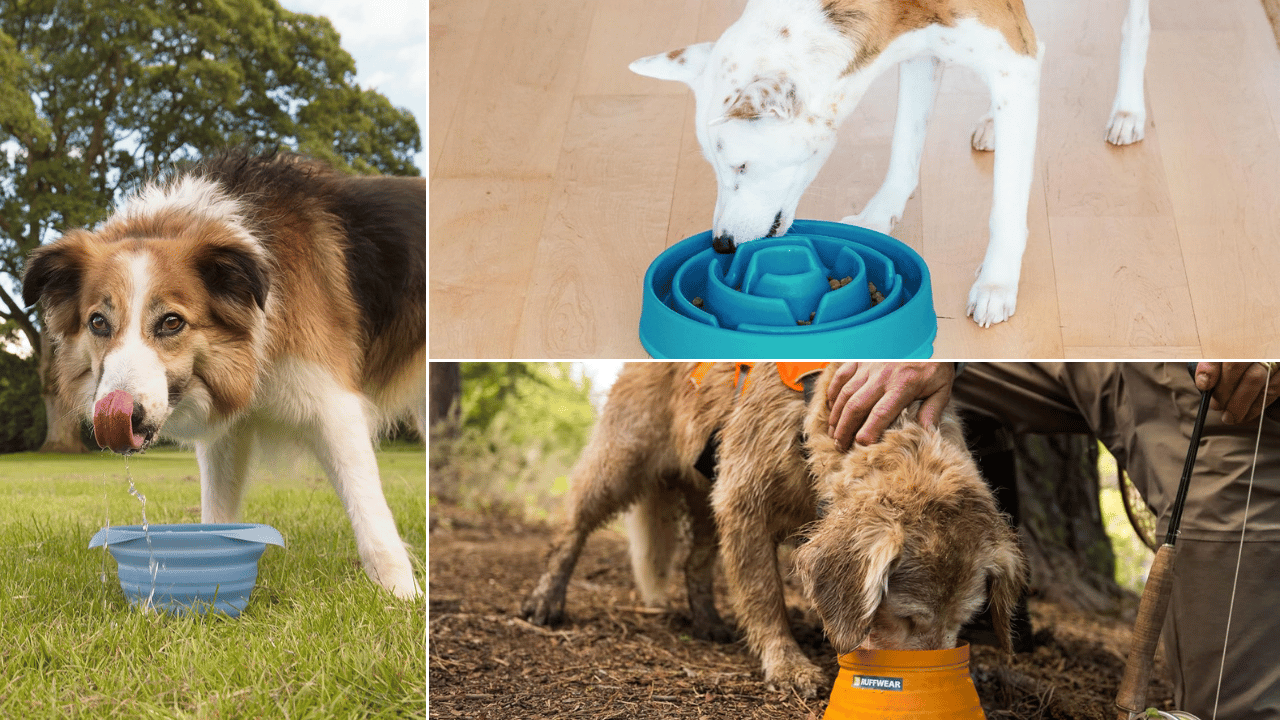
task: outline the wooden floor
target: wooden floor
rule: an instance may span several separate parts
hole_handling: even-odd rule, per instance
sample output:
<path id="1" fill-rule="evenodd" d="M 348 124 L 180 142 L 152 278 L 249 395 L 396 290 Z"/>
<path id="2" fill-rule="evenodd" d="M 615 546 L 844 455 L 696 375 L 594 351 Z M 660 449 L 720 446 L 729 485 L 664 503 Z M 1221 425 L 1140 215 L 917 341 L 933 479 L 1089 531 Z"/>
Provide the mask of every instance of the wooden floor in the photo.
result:
<path id="1" fill-rule="evenodd" d="M 1102 140 L 1114 90 L 1123 0 L 1028 0 L 1028 10 L 1046 50 L 1036 177 L 1029 212 L 1030 231 L 1017 312 L 1011 321 L 983 330 L 965 316 L 965 299 L 987 242 L 992 156 L 969 150 L 968 135 L 988 103 L 982 82 L 963 69 L 947 69 L 930 130 L 919 189 L 894 235 L 922 253 L 932 272 L 939 333 L 934 352 L 940 358 L 1260 357 L 1280 353 L 1280 56 L 1260 0 L 1164 0 L 1154 3 L 1147 79 L 1149 118 L 1145 142 L 1115 149 Z M 714 174 L 699 152 L 692 125 L 693 95 L 681 84 L 634 76 L 625 67 L 632 59 L 715 37 L 740 14 L 744 0 L 432 0 L 430 60 L 430 337 L 432 358 L 645 358 L 637 337 L 643 272 L 665 246 L 709 227 L 715 198 Z M 859 208 L 877 189 L 887 167 L 898 80 L 892 71 L 877 82 L 841 132 L 839 146 L 800 204 L 798 217 L 836 220 Z M 833 349 L 835 355 L 857 356 L 856 349 Z"/>

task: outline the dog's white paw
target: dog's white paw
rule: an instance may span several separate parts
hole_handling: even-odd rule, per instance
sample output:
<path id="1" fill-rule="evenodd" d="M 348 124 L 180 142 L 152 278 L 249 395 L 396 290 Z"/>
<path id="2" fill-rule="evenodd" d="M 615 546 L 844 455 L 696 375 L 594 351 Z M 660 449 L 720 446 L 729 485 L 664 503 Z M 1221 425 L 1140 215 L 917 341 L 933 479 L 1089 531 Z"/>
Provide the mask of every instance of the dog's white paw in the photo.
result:
<path id="1" fill-rule="evenodd" d="M 973 132 L 971 139 L 971 145 L 976 150 L 986 152 L 994 151 L 995 147 L 995 136 L 994 121 L 992 116 L 989 114 L 980 119 Z"/>
<path id="2" fill-rule="evenodd" d="M 1145 112 L 1116 111 L 1112 116 L 1109 124 L 1106 139 L 1111 144 L 1121 146 L 1135 143 L 1144 139 L 1145 127 Z"/>
<path id="3" fill-rule="evenodd" d="M 891 234 L 897 223 L 900 219 L 899 215 L 869 212 L 869 208 L 860 213 L 842 218 L 840 222 L 869 229 L 885 234 Z"/>
<path id="4" fill-rule="evenodd" d="M 979 326 L 986 328 L 994 324 L 1005 321 L 1015 313 L 1017 296 L 1017 284 L 1002 284 L 985 282 L 981 278 L 972 286 L 969 296 L 967 312 Z"/>

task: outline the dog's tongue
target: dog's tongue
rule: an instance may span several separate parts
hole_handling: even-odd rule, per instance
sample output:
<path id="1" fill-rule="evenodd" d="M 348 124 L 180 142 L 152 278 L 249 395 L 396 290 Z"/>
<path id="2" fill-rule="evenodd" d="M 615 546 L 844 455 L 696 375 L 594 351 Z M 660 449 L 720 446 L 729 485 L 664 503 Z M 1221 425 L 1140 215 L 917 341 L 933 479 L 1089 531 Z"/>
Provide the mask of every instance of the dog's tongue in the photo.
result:
<path id="1" fill-rule="evenodd" d="M 123 390 L 116 390 L 106 395 L 95 404 L 93 417 L 94 435 L 99 446 L 123 454 L 141 449 L 145 441 L 144 437 L 133 432 L 132 419 L 134 401 L 131 395 Z"/>

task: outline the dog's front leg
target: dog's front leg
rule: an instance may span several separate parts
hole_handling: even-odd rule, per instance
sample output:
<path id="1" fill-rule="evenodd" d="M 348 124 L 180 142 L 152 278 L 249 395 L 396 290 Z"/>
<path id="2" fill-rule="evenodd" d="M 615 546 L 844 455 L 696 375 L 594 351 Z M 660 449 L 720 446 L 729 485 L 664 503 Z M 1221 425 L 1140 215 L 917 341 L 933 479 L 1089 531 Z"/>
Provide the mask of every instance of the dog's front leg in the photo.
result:
<path id="1" fill-rule="evenodd" d="M 791 633 L 785 606 L 782 582 L 777 564 L 777 550 L 770 527 L 767 504 L 752 502 L 750 498 L 721 497 L 716 500 L 716 515 L 721 534 L 723 564 L 740 625 L 745 631 L 749 645 L 760 657 L 767 682 L 775 686 L 791 686 L 804 697 L 815 697 L 825 682 L 823 674 L 802 652 Z"/>
<path id="2" fill-rule="evenodd" d="M 1015 55 L 986 78 L 992 92 L 995 152 L 993 175 L 993 196 L 988 247 L 976 281 L 970 291 L 967 312 L 982 328 L 1004 321 L 1015 313 L 1022 257 L 1028 236 L 1027 219 L 1031 185 L 1034 175 L 1034 159 L 1038 121 L 1041 48 L 1037 56 Z"/>
<path id="3" fill-rule="evenodd" d="M 199 441 L 195 443 L 196 457 L 200 473 L 201 495 L 201 522 L 206 523 L 230 523 L 238 521 L 239 509 L 249 461 L 249 442 L 244 435 L 234 429 L 211 441 Z"/>
<path id="4" fill-rule="evenodd" d="M 1146 117 L 1145 108 L 1144 73 L 1150 35 L 1149 0 L 1130 0 L 1128 11 L 1122 27 L 1122 36 L 1118 85 L 1106 136 L 1107 141 L 1116 145 L 1132 144 L 1144 138 Z"/>
<path id="5" fill-rule="evenodd" d="M 918 186 L 921 161 L 926 139 L 928 120 L 935 101 L 942 72 L 942 63 L 934 57 L 919 57 L 902 62 L 899 66 L 900 79 L 897 114 L 891 150 L 890 164 L 884 183 L 860 213 L 844 218 L 842 222 L 857 225 L 889 234 L 903 215 L 907 202 Z"/>

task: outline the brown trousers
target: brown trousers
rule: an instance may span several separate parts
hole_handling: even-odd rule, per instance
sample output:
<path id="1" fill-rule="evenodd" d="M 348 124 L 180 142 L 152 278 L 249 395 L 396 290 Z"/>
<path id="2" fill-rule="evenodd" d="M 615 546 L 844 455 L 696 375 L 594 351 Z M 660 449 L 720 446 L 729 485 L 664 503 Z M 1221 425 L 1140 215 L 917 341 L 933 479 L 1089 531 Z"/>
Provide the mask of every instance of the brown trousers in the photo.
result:
<path id="1" fill-rule="evenodd" d="M 1244 543 L 1241 534 L 1258 424 L 1226 425 L 1217 411 L 1209 411 L 1179 533 L 1172 598 L 1163 636 L 1174 682 L 1176 707 L 1209 720 L 1217 699 L 1218 720 L 1280 720 L 1280 403 L 1273 404 L 1265 413 Z M 1163 538 L 1181 474 L 1200 397 L 1184 363 L 969 363 L 954 385 L 957 406 L 997 419 L 1014 433 L 1092 433 L 1110 450 L 1160 519 L 1158 539 Z M 1240 552 L 1240 569 L 1219 697 L 1218 684 L 1231 591 Z"/>

